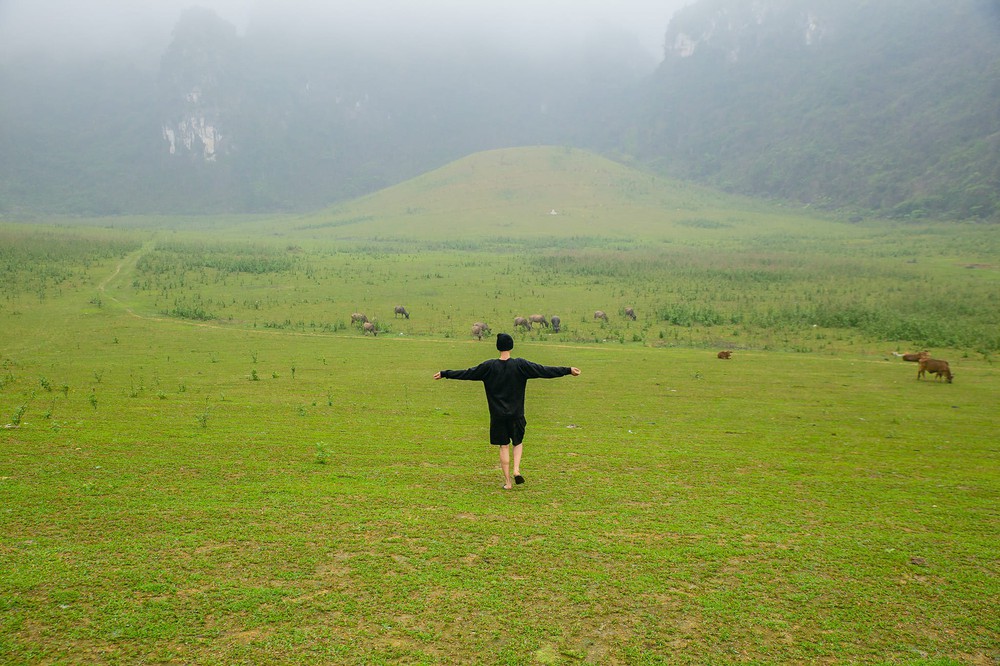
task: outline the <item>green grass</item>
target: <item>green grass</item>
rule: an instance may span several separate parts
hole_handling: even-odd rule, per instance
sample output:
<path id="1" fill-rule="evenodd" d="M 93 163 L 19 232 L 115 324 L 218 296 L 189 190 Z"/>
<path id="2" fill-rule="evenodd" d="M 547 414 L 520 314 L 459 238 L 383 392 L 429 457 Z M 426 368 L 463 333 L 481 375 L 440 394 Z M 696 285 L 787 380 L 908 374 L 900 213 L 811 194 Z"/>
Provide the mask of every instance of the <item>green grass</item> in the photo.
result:
<path id="1" fill-rule="evenodd" d="M 0 318 L 0 446 L 0 662 L 16 664 L 59 663 L 815 663 L 987 664 L 1000 657 L 997 575 L 1000 377 L 994 364 L 998 251 L 994 227 L 847 225 L 739 204 L 687 189 L 572 190 L 595 227 L 538 230 L 513 215 L 506 235 L 487 224 L 449 238 L 458 211 L 435 213 L 435 201 L 451 201 L 429 180 L 405 185 L 428 193 L 409 216 L 440 227 L 409 231 L 385 217 L 414 193 L 355 203 L 342 213 L 368 221 L 303 229 L 341 213 L 282 219 L 59 221 L 59 226 L 2 225 Z M 467 328 L 480 318 L 502 331 L 514 315 L 558 311 L 567 330 L 519 334 L 515 353 L 545 364 L 579 366 L 582 376 L 529 383 L 523 486 L 504 492 L 480 386 L 431 378 L 438 369 L 468 367 L 495 353 L 492 343 L 470 340 Z M 480 160 L 533 160 L 495 178 L 436 178 L 466 190 L 470 208 L 542 201 L 512 178 L 521 171 L 559 191 L 567 157 L 560 150 L 486 155 Z M 686 210 L 678 223 L 618 225 L 616 196 L 634 203 L 678 196 Z M 916 366 L 890 356 L 934 336 L 951 342 L 932 351 L 951 361 L 955 383 L 916 379 Z M 381 335 L 365 338 L 348 320 L 359 309 L 377 319 Z M 889 326 L 910 316 L 916 337 L 884 335 Z M 573 166 L 611 182 L 606 165 L 583 162 Z M 393 319 L 392 306 L 407 304 L 412 319 Z M 624 305 L 637 306 L 636 323 L 620 316 Z M 598 306 L 612 316 L 606 325 L 591 319 Z M 714 358 L 722 345 L 735 350 L 730 362 Z M 847 318 L 812 323 L 824 311 Z M 503 190 L 493 202 L 484 181 Z"/>

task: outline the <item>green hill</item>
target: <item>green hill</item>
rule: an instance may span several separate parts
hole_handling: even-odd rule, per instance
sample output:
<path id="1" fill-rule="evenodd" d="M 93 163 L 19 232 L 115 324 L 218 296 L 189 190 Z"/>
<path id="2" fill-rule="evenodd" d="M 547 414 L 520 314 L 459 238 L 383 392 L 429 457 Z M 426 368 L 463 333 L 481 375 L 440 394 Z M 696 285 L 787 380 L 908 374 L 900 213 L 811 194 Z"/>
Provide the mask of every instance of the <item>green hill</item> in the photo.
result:
<path id="1" fill-rule="evenodd" d="M 766 233 L 767 229 L 788 228 L 804 223 L 755 202 L 634 169 L 587 151 L 561 147 L 541 146 L 487 151 L 466 157 L 413 179 L 345 204 L 289 222 L 286 232 L 322 238 L 359 239 L 390 238 L 467 241 L 510 237 L 564 239 L 584 236 L 628 240 L 676 237 L 725 228 L 739 235 Z"/>

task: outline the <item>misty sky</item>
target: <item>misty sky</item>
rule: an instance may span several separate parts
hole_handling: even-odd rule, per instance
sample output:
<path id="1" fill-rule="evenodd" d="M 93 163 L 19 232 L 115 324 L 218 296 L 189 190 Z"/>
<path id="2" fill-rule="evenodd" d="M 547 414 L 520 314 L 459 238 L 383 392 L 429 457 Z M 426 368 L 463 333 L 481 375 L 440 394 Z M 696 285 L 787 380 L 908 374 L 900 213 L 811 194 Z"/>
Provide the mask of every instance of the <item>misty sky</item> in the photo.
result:
<path id="1" fill-rule="evenodd" d="M 576 43 L 596 30 L 622 30 L 635 34 L 646 49 L 658 59 L 662 56 L 663 36 L 673 12 L 695 0 L 432 0 L 0 0 L 0 52 L 44 51 L 55 55 L 85 51 L 110 53 L 141 48 L 162 49 L 169 40 L 171 30 L 183 10 L 192 6 L 210 7 L 244 33 L 258 26 L 285 23 L 293 25 L 349 27 L 354 34 L 371 35 L 371 39 L 396 39 L 419 32 L 426 37 L 443 38 L 464 34 L 485 35 L 536 46 Z"/>

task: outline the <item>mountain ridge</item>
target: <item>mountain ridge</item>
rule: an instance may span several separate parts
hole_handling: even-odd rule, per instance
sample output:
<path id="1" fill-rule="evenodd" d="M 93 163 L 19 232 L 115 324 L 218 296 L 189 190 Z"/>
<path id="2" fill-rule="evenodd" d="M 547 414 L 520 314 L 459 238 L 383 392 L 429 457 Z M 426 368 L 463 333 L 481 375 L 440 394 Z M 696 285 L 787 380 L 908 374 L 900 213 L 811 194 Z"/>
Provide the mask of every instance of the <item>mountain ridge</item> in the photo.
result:
<path id="1" fill-rule="evenodd" d="M 186 13 L 154 72 L 137 62 L 103 60 L 57 63 L 28 59 L 0 63 L 0 84 L 6 92 L 0 115 L 0 215 L 163 213 L 167 214 L 288 213 L 315 210 L 373 192 L 483 150 L 559 144 L 596 152 L 649 172 L 706 184 L 732 193 L 847 211 L 852 215 L 1000 220 L 1000 9 L 995 0 L 959 0 L 944 7 L 933 0 L 871 2 L 819 0 L 699 0 L 678 13 L 665 30 L 666 58 L 645 70 L 632 45 L 620 36 L 543 63 L 464 45 L 461 59 L 442 47 L 412 57 L 352 52 L 348 44 L 301 41 L 291 48 L 274 34 L 240 35 L 207 9 Z"/>

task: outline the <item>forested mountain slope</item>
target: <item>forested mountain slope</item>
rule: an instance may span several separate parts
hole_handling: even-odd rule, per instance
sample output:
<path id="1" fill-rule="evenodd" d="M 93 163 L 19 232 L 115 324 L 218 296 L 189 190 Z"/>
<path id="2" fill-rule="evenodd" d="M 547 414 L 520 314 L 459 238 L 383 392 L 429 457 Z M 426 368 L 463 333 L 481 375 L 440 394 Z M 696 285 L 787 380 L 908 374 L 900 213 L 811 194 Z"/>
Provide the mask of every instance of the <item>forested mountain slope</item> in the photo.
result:
<path id="1" fill-rule="evenodd" d="M 878 2 L 835 0 L 704 0 L 679 13 L 668 28 L 666 57 L 650 85 L 645 103 L 635 122 L 634 151 L 640 159 L 669 172 L 746 193 L 904 216 L 931 215 L 995 219 L 1000 211 L 1000 4 L 994 0 L 885 0 Z"/>
<path id="2" fill-rule="evenodd" d="M 193 9 L 182 15 L 164 52 L 147 59 L 126 56 L 58 59 L 40 52 L 0 58 L 0 215 L 23 217 L 34 214 L 201 213 L 312 210 L 370 193 L 482 150 L 533 145 L 573 146 L 603 153 L 627 164 L 745 194 L 869 214 L 1000 220 L 1000 3 L 996 0 L 699 0 L 680 12 L 664 30 L 666 49 L 658 66 L 630 36 L 609 31 L 570 51 L 542 54 L 474 42 L 376 49 L 342 34 L 293 35 L 267 25 L 243 34 L 209 10 Z"/>

